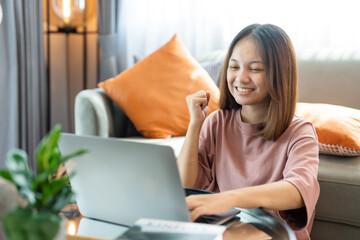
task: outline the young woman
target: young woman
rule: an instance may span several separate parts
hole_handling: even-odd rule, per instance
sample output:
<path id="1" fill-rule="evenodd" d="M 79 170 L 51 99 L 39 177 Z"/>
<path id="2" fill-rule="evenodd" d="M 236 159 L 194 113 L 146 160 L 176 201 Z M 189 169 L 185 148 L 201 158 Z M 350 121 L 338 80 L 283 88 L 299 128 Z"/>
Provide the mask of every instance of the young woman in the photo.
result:
<path id="1" fill-rule="evenodd" d="M 220 86 L 220 110 L 213 113 L 205 119 L 210 92 L 201 91 L 187 96 L 187 102 L 191 117 L 186 138 L 178 159 L 179 171 L 184 187 L 203 189 L 219 193 L 208 195 L 194 195 L 186 198 L 189 209 L 193 211 L 191 217 L 192 221 L 202 214 L 214 214 L 226 211 L 232 207 L 249 208 L 264 208 L 284 219 L 294 229 L 298 239 L 308 239 L 314 217 L 315 207 L 319 193 L 319 186 L 317 181 L 318 165 L 318 143 L 315 131 L 311 123 L 304 119 L 294 116 L 297 96 L 297 64 L 293 46 L 287 34 L 280 28 L 270 24 L 262 25 L 254 24 L 243 29 L 232 41 L 225 59 Z"/>

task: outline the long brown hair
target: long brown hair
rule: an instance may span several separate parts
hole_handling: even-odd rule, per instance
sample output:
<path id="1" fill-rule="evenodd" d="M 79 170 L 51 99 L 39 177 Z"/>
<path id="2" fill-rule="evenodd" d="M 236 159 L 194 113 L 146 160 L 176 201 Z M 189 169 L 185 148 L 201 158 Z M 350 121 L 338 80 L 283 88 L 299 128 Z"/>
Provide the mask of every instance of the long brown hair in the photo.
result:
<path id="1" fill-rule="evenodd" d="M 294 116 L 297 97 L 297 83 L 298 79 L 296 55 L 291 41 L 287 34 L 280 27 L 270 24 L 252 24 L 240 31 L 235 37 L 231 43 L 225 59 L 220 82 L 220 109 L 237 109 L 242 107 L 234 99 L 229 90 L 227 83 L 227 72 L 230 58 L 236 44 L 245 37 L 250 36 L 254 39 L 259 47 L 260 54 L 264 62 L 265 68 L 266 87 L 269 93 L 269 99 L 268 110 L 265 118 L 264 127 L 258 132 L 264 139 L 273 141 L 277 140 L 290 124 Z"/>

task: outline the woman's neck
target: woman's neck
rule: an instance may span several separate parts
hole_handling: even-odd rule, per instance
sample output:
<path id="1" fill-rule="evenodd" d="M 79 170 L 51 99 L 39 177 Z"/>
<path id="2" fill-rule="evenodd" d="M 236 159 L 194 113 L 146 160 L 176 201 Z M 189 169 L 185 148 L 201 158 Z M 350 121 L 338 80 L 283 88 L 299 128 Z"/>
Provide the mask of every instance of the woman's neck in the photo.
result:
<path id="1" fill-rule="evenodd" d="M 242 108 L 240 112 L 242 121 L 246 123 L 257 124 L 257 123 L 261 123 L 265 121 L 266 114 L 267 112 L 267 108 L 262 108 L 250 106 L 242 106 Z"/>

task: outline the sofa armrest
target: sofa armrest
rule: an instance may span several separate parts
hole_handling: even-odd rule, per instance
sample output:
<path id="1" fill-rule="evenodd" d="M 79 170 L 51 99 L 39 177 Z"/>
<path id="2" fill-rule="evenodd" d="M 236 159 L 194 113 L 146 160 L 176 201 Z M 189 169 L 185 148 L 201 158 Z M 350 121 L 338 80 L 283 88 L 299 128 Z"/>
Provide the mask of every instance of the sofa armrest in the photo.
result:
<path id="1" fill-rule="evenodd" d="M 89 135 L 106 137 L 110 137 L 114 136 L 114 126 L 112 112 L 110 107 L 109 100 L 102 89 L 98 88 L 92 89 L 83 90 L 76 95 L 75 102 L 74 114 L 75 122 L 75 133 L 79 135 Z"/>
<path id="2" fill-rule="evenodd" d="M 93 89 L 89 89 L 80 91 L 75 98 L 74 116 L 75 120 L 75 133 L 79 135 L 89 135 L 105 137 L 120 137 L 141 136 L 133 124 L 123 111 L 109 98 L 101 88 L 97 88 Z"/>

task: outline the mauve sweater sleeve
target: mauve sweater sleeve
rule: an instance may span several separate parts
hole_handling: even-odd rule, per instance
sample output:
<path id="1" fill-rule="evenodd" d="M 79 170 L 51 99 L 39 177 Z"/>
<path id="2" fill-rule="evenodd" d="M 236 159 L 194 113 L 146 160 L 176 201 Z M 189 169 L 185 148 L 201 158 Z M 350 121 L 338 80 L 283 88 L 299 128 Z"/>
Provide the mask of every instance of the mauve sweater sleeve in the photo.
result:
<path id="1" fill-rule="evenodd" d="M 279 214 L 292 228 L 297 231 L 302 230 L 306 227 L 311 229 L 310 225 L 313 221 L 315 211 L 315 207 L 320 191 L 319 185 L 317 179 L 319 159 L 318 156 L 318 140 L 314 128 L 310 122 L 306 122 L 297 129 L 294 132 L 288 146 L 288 159 L 283 172 L 284 180 L 289 182 L 297 188 L 303 199 L 305 205 L 303 208 L 284 211 L 280 211 Z"/>
<path id="2" fill-rule="evenodd" d="M 217 120 L 217 112 L 214 112 L 206 118 L 204 122 L 200 133 L 199 142 L 199 150 L 198 154 L 199 166 L 197 179 L 195 183 L 194 188 L 207 190 L 217 192 L 219 191 L 216 181 L 215 174 L 216 169 L 215 162 L 215 149 L 216 139 L 214 136 L 214 128 L 216 124 Z"/>

